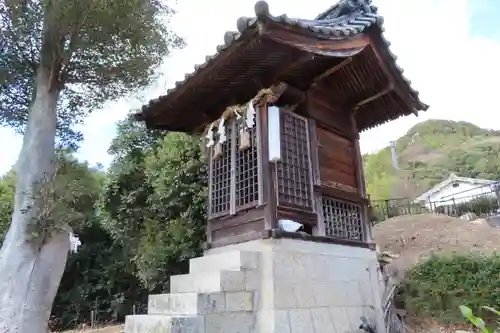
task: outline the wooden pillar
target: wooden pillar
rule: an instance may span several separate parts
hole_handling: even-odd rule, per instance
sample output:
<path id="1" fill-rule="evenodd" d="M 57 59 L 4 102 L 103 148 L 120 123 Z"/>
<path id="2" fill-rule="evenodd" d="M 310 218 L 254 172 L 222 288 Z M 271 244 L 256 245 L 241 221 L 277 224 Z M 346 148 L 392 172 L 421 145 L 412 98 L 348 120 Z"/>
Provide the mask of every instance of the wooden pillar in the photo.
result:
<path id="1" fill-rule="evenodd" d="M 260 115 L 256 117 L 260 124 L 260 133 L 259 147 L 260 151 L 258 163 L 262 175 L 260 179 L 262 192 L 262 201 L 265 205 L 265 230 L 272 230 L 277 228 L 277 203 L 275 177 L 276 179 L 276 164 L 269 162 L 269 150 L 268 111 L 267 104 L 263 104 L 258 106 L 257 113 Z"/>
<path id="2" fill-rule="evenodd" d="M 355 138 L 354 143 L 355 163 L 357 179 L 358 191 L 360 197 L 367 200 L 366 186 L 364 174 L 364 170 L 360 147 L 359 142 L 359 132 L 356 121 L 355 117 L 355 113 L 352 113 L 351 116 L 352 130 Z M 370 214 L 368 212 L 368 205 L 365 201 L 362 205 L 362 212 L 364 221 L 365 229 L 365 234 L 366 242 L 373 242 L 371 226 L 371 222 L 369 218 Z"/>

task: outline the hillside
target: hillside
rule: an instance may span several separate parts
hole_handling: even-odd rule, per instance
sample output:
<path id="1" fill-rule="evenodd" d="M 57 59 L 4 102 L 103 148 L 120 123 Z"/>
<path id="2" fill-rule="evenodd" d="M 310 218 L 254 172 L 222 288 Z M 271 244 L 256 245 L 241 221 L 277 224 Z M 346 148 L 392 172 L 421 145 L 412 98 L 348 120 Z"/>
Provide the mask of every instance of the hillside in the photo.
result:
<path id="1" fill-rule="evenodd" d="M 496 131 L 484 129 L 470 123 L 445 120 L 428 120 L 414 126 L 402 137 L 396 141 L 396 147 L 400 169 L 397 173 L 392 167 L 390 147 L 387 147 L 374 154 L 367 154 L 363 156 L 367 189 L 373 200 L 400 197 L 414 197 L 424 192 L 447 177 L 452 171 L 460 176 L 489 179 L 500 179 L 500 131 Z"/>

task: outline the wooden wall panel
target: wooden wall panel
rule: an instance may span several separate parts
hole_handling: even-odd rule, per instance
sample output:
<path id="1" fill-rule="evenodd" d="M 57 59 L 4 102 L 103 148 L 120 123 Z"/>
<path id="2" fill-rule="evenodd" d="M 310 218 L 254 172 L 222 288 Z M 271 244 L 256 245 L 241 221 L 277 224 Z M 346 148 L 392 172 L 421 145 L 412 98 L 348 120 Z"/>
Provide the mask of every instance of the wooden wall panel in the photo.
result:
<path id="1" fill-rule="evenodd" d="M 356 165 L 355 163 L 356 153 L 353 140 L 345 138 L 324 128 L 319 127 L 316 129 L 318 145 L 318 155 L 321 183 L 325 185 L 331 185 L 334 183 L 339 183 L 354 189 L 358 188 L 357 182 Z"/>
<path id="2" fill-rule="evenodd" d="M 348 114 L 342 110 L 334 108 L 332 105 L 332 101 L 328 100 L 323 90 L 311 89 L 308 93 L 309 108 L 308 112 L 309 116 L 315 119 L 320 124 L 336 132 L 348 137 L 352 137 L 355 135 L 352 131 L 352 127 L 351 120 Z"/>
<path id="3" fill-rule="evenodd" d="M 217 246 L 225 245 L 235 243 L 242 239 L 256 237 L 266 229 L 265 220 L 265 206 L 261 206 L 242 212 L 238 212 L 237 214 L 218 219 L 208 220 L 209 246 L 213 246 L 214 244 L 218 244 Z"/>

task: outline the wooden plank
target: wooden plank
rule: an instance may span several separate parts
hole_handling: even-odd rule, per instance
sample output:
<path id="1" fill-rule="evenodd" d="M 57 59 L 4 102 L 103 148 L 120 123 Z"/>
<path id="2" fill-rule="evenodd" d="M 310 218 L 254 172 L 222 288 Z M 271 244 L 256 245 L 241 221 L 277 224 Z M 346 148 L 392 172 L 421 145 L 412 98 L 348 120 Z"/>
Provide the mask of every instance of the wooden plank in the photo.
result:
<path id="1" fill-rule="evenodd" d="M 328 167 L 325 167 L 320 169 L 322 184 L 324 183 L 335 182 L 355 188 L 358 188 L 356 176 L 352 174 L 347 174 L 334 170 L 328 169 Z"/>
<path id="2" fill-rule="evenodd" d="M 288 27 L 273 25 L 279 29 L 272 29 L 273 24 L 270 21 L 263 34 L 265 38 L 309 52 L 324 55 L 338 56 L 339 54 L 352 55 L 356 54 L 363 50 L 366 46 L 370 44 L 370 40 L 368 36 L 361 34 L 353 38 L 346 40 L 334 40 L 314 38 L 313 36 L 302 35 L 298 34 L 296 29 Z"/>
<path id="3" fill-rule="evenodd" d="M 206 247 L 210 248 L 215 248 L 235 244 L 251 241 L 253 240 L 269 238 L 270 231 L 252 231 L 247 233 L 236 235 L 224 237 L 213 241 Z"/>
<path id="4" fill-rule="evenodd" d="M 280 205 L 277 208 L 278 219 L 289 219 L 295 221 L 315 227 L 317 223 L 318 218 L 316 213 L 310 211 L 306 211 L 296 208 L 289 207 Z"/>
<path id="5" fill-rule="evenodd" d="M 332 182 L 350 186 L 348 187 L 358 188 L 356 166 L 356 151 L 355 151 L 352 139 L 346 138 L 334 133 L 321 128 L 316 129 L 318 140 L 318 156 L 321 182 L 327 184 Z"/>
<path id="6" fill-rule="evenodd" d="M 354 152 L 353 147 L 344 146 L 335 142 L 333 141 L 320 142 L 318 146 L 318 151 L 319 157 L 327 160 L 329 159 L 340 162 L 349 167 L 354 166 Z"/>
<path id="7" fill-rule="evenodd" d="M 256 233 L 264 231 L 265 225 L 264 219 L 259 219 L 257 220 L 249 221 L 243 224 L 236 225 L 231 227 L 219 229 L 212 232 L 212 242 L 218 241 L 224 238 L 238 236 L 250 233 Z"/>
<path id="8" fill-rule="evenodd" d="M 334 130 L 337 133 L 347 137 L 352 137 L 352 134 L 350 130 L 350 122 L 347 114 L 334 110 L 336 109 L 327 108 L 322 104 L 318 104 L 319 100 L 315 100 L 317 101 L 311 102 L 310 116 L 315 119 L 318 123 L 318 125 L 322 124 L 325 126 L 318 126 L 318 128 L 327 127 L 333 134 Z"/>
<path id="9" fill-rule="evenodd" d="M 209 220 L 209 225 L 211 230 L 216 231 L 227 228 L 232 228 L 232 227 L 244 224 L 248 222 L 257 221 L 255 220 L 263 219 L 265 214 L 265 206 L 260 206 L 246 211 L 240 212 L 234 215 L 216 219 Z"/>
<path id="10" fill-rule="evenodd" d="M 319 142 L 322 143 L 323 140 L 328 141 L 334 141 L 335 144 L 338 144 L 350 147 L 354 146 L 353 145 L 352 141 L 347 138 L 343 137 L 339 135 L 326 130 L 322 128 L 318 128 L 317 130 Z"/>
<path id="11" fill-rule="evenodd" d="M 356 179 L 357 174 L 354 165 L 348 165 L 342 162 L 343 161 L 338 162 L 338 158 L 337 160 L 331 159 L 333 158 L 326 159 L 320 158 L 320 173 L 325 170 L 329 170 L 333 172 L 337 172 L 348 177 L 353 177 L 351 178 Z"/>
<path id="12" fill-rule="evenodd" d="M 368 202 L 367 198 L 360 197 L 358 193 L 355 193 L 343 191 L 336 188 L 323 185 L 323 186 L 318 187 L 318 191 L 322 194 L 327 196 L 344 200 L 360 204 L 367 204 Z"/>

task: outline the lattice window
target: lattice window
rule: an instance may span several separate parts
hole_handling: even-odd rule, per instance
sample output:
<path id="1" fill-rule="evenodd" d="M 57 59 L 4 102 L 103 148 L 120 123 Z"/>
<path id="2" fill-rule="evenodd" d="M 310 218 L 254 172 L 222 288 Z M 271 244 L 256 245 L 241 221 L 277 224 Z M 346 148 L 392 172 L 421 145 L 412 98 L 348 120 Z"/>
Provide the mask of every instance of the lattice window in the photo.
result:
<path id="1" fill-rule="evenodd" d="M 222 145 L 222 155 L 211 159 L 211 198 L 209 206 L 210 208 L 210 217 L 217 217 L 229 214 L 230 210 L 231 190 L 231 172 L 232 158 L 231 154 L 232 140 L 232 126 L 226 126 L 227 141 Z M 213 157 L 213 152 L 211 156 Z"/>
<path id="2" fill-rule="evenodd" d="M 237 168 L 236 177 L 236 210 L 242 210 L 257 205 L 259 198 L 259 180 L 258 165 L 257 130 L 256 125 L 243 135 L 248 135 L 250 140 L 250 145 L 244 149 L 240 149 L 242 138 L 240 130 L 243 129 L 243 122 L 239 122 L 236 138 L 236 164 Z"/>
<path id="3" fill-rule="evenodd" d="M 281 112 L 281 160 L 278 164 L 277 169 L 277 178 L 278 200 L 279 204 L 295 206 L 313 211 L 312 188 L 312 174 L 311 159 L 309 145 L 309 136 L 307 122 L 305 118 L 290 112 Z"/>
<path id="4" fill-rule="evenodd" d="M 322 197 L 323 216 L 325 225 L 325 235 L 327 236 L 359 241 L 366 241 L 365 228 L 362 215 L 362 209 L 360 205 L 328 197 Z"/>
<path id="5" fill-rule="evenodd" d="M 244 124 L 244 119 L 228 121 L 226 125 L 227 140 L 222 146 L 222 152 L 221 156 L 213 158 L 213 153 L 211 158 L 210 187 L 210 192 L 209 217 L 214 218 L 236 213 L 236 212 L 256 206 L 259 200 L 259 169 L 258 164 L 259 152 L 257 135 L 258 123 L 245 134 L 249 140 L 249 145 L 245 145 L 245 140 L 240 134 L 240 129 L 242 129 Z M 241 146 L 242 142 L 245 147 Z"/>

